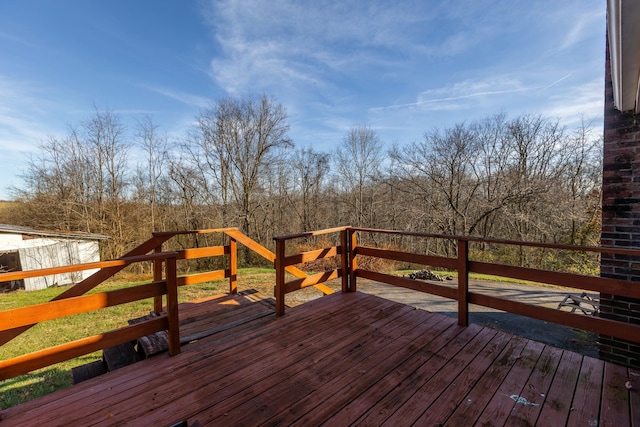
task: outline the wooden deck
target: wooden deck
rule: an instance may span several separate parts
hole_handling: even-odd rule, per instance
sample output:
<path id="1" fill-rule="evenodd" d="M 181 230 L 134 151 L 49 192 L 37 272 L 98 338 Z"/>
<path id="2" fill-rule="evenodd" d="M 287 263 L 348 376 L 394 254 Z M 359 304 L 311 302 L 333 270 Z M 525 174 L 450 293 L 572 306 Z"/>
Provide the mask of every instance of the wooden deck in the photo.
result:
<path id="1" fill-rule="evenodd" d="M 357 425 L 422 426 L 513 425 L 640 426 L 640 372 L 479 326 L 459 327 L 454 319 L 358 292 L 351 294 L 334 294 L 291 309 L 281 318 L 276 318 L 264 304 L 248 304 L 244 297 L 222 297 L 191 305 L 192 316 L 182 317 L 183 335 L 199 339 L 183 346 L 182 353 L 174 357 L 161 354 L 0 413 L 0 425 L 98 425 L 167 426 L 182 420 L 203 425 Z"/>

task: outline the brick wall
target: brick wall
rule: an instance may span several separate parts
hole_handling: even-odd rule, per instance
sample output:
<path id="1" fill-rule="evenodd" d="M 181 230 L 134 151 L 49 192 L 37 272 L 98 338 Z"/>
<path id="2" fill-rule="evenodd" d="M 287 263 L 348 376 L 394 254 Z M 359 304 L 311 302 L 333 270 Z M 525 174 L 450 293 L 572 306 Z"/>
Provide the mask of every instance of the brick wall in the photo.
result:
<path id="1" fill-rule="evenodd" d="M 611 80 L 609 51 L 607 42 L 605 78 L 603 177 L 602 206 L 602 227 L 601 242 L 602 246 L 632 247 L 640 248 L 640 115 L 621 112 L 615 109 L 613 99 L 613 89 Z M 631 285 L 640 286 L 640 260 L 624 255 L 611 255 L 603 254 L 601 261 L 601 276 L 629 281 Z M 640 367 L 640 345 L 606 336 L 600 336 L 600 358 L 629 366 Z M 640 300 L 601 293 L 601 316 L 621 321 L 640 324 Z"/>

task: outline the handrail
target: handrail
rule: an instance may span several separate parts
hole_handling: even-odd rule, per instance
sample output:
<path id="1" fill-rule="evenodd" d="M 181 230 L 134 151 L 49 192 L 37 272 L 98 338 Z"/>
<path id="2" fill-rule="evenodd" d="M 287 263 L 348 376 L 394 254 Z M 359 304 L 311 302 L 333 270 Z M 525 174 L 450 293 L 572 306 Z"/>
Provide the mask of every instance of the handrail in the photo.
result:
<path id="1" fill-rule="evenodd" d="M 274 237 L 274 241 L 285 240 L 289 240 L 301 238 L 310 237 L 329 234 L 343 231 L 352 228 L 347 226 L 340 226 L 342 227 L 337 227 L 326 229 L 308 232 Z"/>
<path id="2" fill-rule="evenodd" d="M 612 247 L 604 246 L 584 246 L 537 242 L 529 242 L 513 240 L 486 238 L 475 236 L 443 235 L 439 234 L 403 231 L 399 231 L 358 227 L 347 227 L 352 231 L 399 235 L 428 238 L 434 238 L 492 244 L 505 244 L 517 246 L 534 247 L 562 250 L 581 251 L 640 256 L 640 249 Z"/>
<path id="3" fill-rule="evenodd" d="M 349 259 L 349 251 L 347 233 L 348 227 L 338 227 L 318 231 L 274 237 L 276 244 L 275 264 L 276 276 L 275 296 L 276 300 L 276 316 L 284 316 L 285 308 L 285 294 L 311 286 L 316 286 L 330 280 L 342 278 L 342 292 L 349 292 L 353 289 L 349 286 L 351 274 Z M 286 256 L 286 243 L 290 240 L 329 234 L 340 232 L 340 245 Z M 316 274 L 310 277 L 305 276 L 288 282 L 285 279 L 285 271 L 291 271 L 295 264 L 302 264 L 322 259 L 332 258 L 340 256 L 341 264 L 340 268 Z"/>
<path id="4" fill-rule="evenodd" d="M 236 241 L 244 245 L 252 251 L 270 262 L 274 263 L 277 255 L 243 233 L 236 227 L 229 227 L 227 228 L 208 229 L 196 230 L 168 231 L 162 232 L 154 232 L 152 236 L 159 237 L 173 237 L 179 235 L 222 233 L 230 237 L 232 241 Z M 287 271 L 297 277 L 302 279 L 307 278 L 307 274 L 303 271 L 292 265 L 285 267 Z M 322 283 L 318 283 L 313 285 L 325 295 L 333 293 L 333 290 Z M 303 233 L 303 235 L 318 235 L 341 230 L 347 227 L 338 227 L 338 228 L 327 230 L 323 230 L 315 234 Z M 292 236 L 291 239 L 297 236 Z"/>
<path id="5" fill-rule="evenodd" d="M 253 251 L 269 261 L 275 263 L 277 255 L 242 233 L 236 230 L 232 230 L 224 232 Z M 307 274 L 303 271 L 292 265 L 285 268 L 288 272 L 299 278 L 306 278 Z M 322 283 L 316 283 L 314 286 L 325 295 L 332 294 L 333 290 Z"/>
<path id="6" fill-rule="evenodd" d="M 176 252 L 167 252 L 129 258 L 93 264 L 105 264 L 106 268 L 112 267 L 115 261 L 116 265 L 152 260 L 163 261 L 165 266 L 165 280 L 118 290 L 73 297 L 2 311 L 0 313 L 0 331 L 9 331 L 31 326 L 40 322 L 63 318 L 73 315 L 93 311 L 161 295 L 167 295 L 167 312 L 158 318 L 81 339 L 46 349 L 0 361 L 0 380 L 8 379 L 27 372 L 111 346 L 123 343 L 139 337 L 166 329 L 168 333 L 169 354 L 173 356 L 180 353 L 180 336 L 177 305 Z M 40 273 L 50 273 L 52 269 L 41 269 Z M 80 270 L 85 268 L 87 264 L 77 266 Z"/>
<path id="7" fill-rule="evenodd" d="M 113 276 L 126 267 L 126 265 L 116 265 L 110 267 L 102 268 L 97 272 L 53 298 L 52 301 L 83 295 Z M 124 258 L 146 254 L 166 241 L 171 237 L 160 237 L 153 237 L 125 254 L 122 258 Z M 23 326 L 23 327 L 5 331 L 0 331 L 0 347 L 14 338 L 28 330 L 33 325 Z M 9 273 L 0 273 L 0 281 L 6 280 L 4 275 Z"/>
<path id="8" fill-rule="evenodd" d="M 155 282 L 128 288 L 69 298 L 63 300 L 53 301 L 0 311 L 0 330 L 7 330 L 19 327 L 92 311 L 149 298 L 166 293 L 166 283 L 162 282 Z"/>
<path id="9" fill-rule="evenodd" d="M 98 350 L 164 329 L 169 330 L 169 354 L 177 354 L 180 350 L 177 288 L 203 282 L 229 278 L 230 292 L 235 293 L 237 288 L 237 243 L 240 243 L 274 263 L 276 255 L 234 228 L 227 228 L 161 232 L 153 233 L 153 237 L 119 259 L 26 271 L 0 273 L 0 281 L 5 281 L 67 273 L 92 269 L 99 269 L 96 273 L 60 294 L 49 302 L 0 312 L 0 346 L 4 344 L 39 322 L 47 321 L 147 298 L 154 297 L 154 310 L 160 314 L 157 318 L 134 325 L 20 356 L 0 362 L 0 379 L 9 378 L 32 370 Z M 128 265 L 149 261 L 154 263 L 152 283 L 89 295 L 84 295 Z M 164 252 L 161 245 L 177 235 L 204 234 L 221 233 L 229 237 L 229 245 L 192 248 L 169 252 Z M 229 255 L 229 267 L 223 270 L 211 271 L 178 277 L 175 261 Z M 316 275 L 310 278 L 305 273 L 292 265 L 285 269 L 299 278 L 300 282 L 305 284 L 311 282 L 325 294 L 333 293 L 332 289 L 322 284 Z M 166 295 L 166 307 L 163 308 L 162 295 Z"/>
<path id="10" fill-rule="evenodd" d="M 226 233 L 232 231 L 236 231 L 239 229 L 236 227 L 226 227 L 228 228 L 206 229 L 188 230 L 172 231 L 154 232 L 151 234 L 155 237 L 163 237 L 167 236 L 172 237 L 179 235 L 201 234 Z"/>
<path id="11" fill-rule="evenodd" d="M 50 365 L 81 356 L 126 342 L 134 340 L 139 337 L 163 330 L 169 329 L 169 323 L 166 316 L 162 316 L 107 332 L 38 351 L 6 360 L 0 361 L 0 380 L 12 378 Z"/>
<path id="12" fill-rule="evenodd" d="M 339 231 L 345 234 L 341 248 L 343 257 L 348 259 L 345 270 L 341 272 L 343 279 L 348 276 L 348 291 L 356 290 L 356 277 L 368 279 L 450 298 L 458 302 L 458 324 L 468 326 L 468 304 L 475 304 L 586 330 L 634 342 L 640 343 L 640 326 L 610 319 L 591 317 L 523 303 L 470 291 L 468 279 L 469 273 L 474 272 L 569 287 L 575 287 L 608 294 L 640 299 L 640 286 L 629 286 L 630 282 L 625 280 L 599 277 L 469 260 L 469 243 L 501 244 L 574 251 L 618 254 L 640 258 L 640 249 L 601 247 L 589 247 L 483 238 L 470 236 L 456 236 L 355 227 L 345 227 L 273 238 L 280 247 L 278 254 L 282 253 L 282 259 L 277 265 L 283 266 L 294 262 L 305 261 L 330 253 L 335 256 L 336 251 L 325 248 L 284 256 L 284 245 L 287 240 Z M 426 282 L 420 282 L 356 267 L 358 256 L 364 256 L 402 261 L 454 270 L 458 272 L 457 288 Z M 377 248 L 358 245 L 355 237 L 358 232 L 375 233 L 454 240 L 457 248 L 457 256 L 453 258 Z M 277 275 L 276 292 L 283 298 L 285 293 L 300 289 L 308 282 L 286 282 Z M 284 314 L 284 307 L 279 313 Z"/>
<path id="13" fill-rule="evenodd" d="M 0 273 L 0 281 L 11 281 L 29 278 L 53 275 L 87 270 L 92 269 L 100 269 L 114 267 L 125 267 L 134 263 L 148 261 L 152 261 L 158 259 L 163 260 L 168 257 L 177 256 L 178 252 L 166 252 L 154 254 L 124 257 L 114 260 L 77 264 L 24 271 L 17 271 Z"/>
<path id="14" fill-rule="evenodd" d="M 153 297 L 155 301 L 153 309 L 160 314 L 157 318 L 116 330 L 5 360 L 0 362 L 0 379 L 8 378 L 62 361 L 134 339 L 144 335 L 166 329 L 168 333 L 169 354 L 174 355 L 180 352 L 177 287 L 228 277 L 230 281 L 230 292 L 235 291 L 237 264 L 235 239 L 231 238 L 229 245 L 187 249 L 167 252 L 161 250 L 162 244 L 177 235 L 184 234 L 236 231 L 235 227 L 222 229 L 154 233 L 154 236 L 119 259 L 26 271 L 0 273 L 0 281 L 18 280 L 26 278 L 52 275 L 92 269 L 99 269 L 96 273 L 60 294 L 49 302 L 0 312 L 0 346 L 27 330 L 37 323 Z M 128 265 L 148 261 L 154 262 L 153 282 L 147 284 L 111 291 L 88 295 L 86 293 Z M 177 277 L 176 261 L 215 256 L 229 256 L 229 268 L 222 270 Z M 166 306 L 163 310 L 162 295 L 166 295 Z"/>
<path id="15" fill-rule="evenodd" d="M 346 226 L 276 237 L 276 254 L 270 251 L 235 228 L 165 232 L 154 233 L 152 238 L 115 260 L 20 272 L 0 273 L 0 281 L 100 268 L 98 272 L 62 293 L 48 303 L 0 312 L 0 346 L 37 323 L 154 296 L 154 308 L 161 316 L 138 326 L 130 326 L 0 362 L 0 378 L 6 378 L 40 367 L 135 338 L 135 334 L 162 329 L 169 330 L 169 353 L 174 354 L 180 351 L 177 287 L 229 277 L 230 292 L 235 292 L 237 277 L 237 242 L 242 244 L 274 264 L 276 271 L 276 315 L 285 314 L 284 298 L 287 293 L 311 286 L 319 287 L 325 294 L 333 292 L 324 282 L 341 277 L 343 292 L 355 292 L 357 277 L 369 279 L 443 296 L 458 301 L 458 323 L 468 325 L 468 304 L 476 304 L 544 320 L 580 328 L 640 343 L 640 326 L 609 319 L 590 317 L 525 304 L 479 293 L 469 289 L 468 276 L 470 271 L 573 287 L 578 280 L 583 289 L 640 299 L 640 289 L 623 280 L 580 275 L 470 260 L 468 246 L 470 242 L 513 245 L 640 256 L 639 249 L 602 248 L 441 235 Z M 458 288 L 416 281 L 358 268 L 358 258 L 364 256 L 437 266 L 458 271 Z M 457 257 L 436 256 L 359 245 L 357 236 L 360 232 L 379 233 L 456 240 Z M 123 289 L 89 295 L 83 295 L 128 265 L 150 261 L 154 263 L 152 283 Z M 229 237 L 229 245 L 187 249 L 164 253 L 162 245 L 176 235 L 220 233 Z M 229 256 L 229 268 L 177 277 L 176 261 L 215 256 Z M 291 240 L 339 233 L 340 243 L 334 246 L 314 249 L 286 256 L 286 244 Z M 333 257 L 339 258 L 341 267 L 309 276 L 295 265 Z M 284 274 L 288 271 L 298 278 L 287 282 Z M 162 295 L 166 295 L 166 309 L 162 302 Z"/>

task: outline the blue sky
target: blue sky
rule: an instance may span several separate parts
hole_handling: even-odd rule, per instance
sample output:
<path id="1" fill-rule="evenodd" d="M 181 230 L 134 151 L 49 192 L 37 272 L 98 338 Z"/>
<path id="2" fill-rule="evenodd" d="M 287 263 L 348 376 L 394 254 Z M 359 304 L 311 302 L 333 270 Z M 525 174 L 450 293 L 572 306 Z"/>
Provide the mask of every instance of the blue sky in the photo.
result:
<path id="1" fill-rule="evenodd" d="M 426 131 L 478 119 L 503 110 L 510 116 L 531 113 L 559 119 L 568 127 L 576 126 L 583 117 L 602 127 L 606 2 L 599 0 L 510 0 L 310 1 L 274 0 L 265 1 L 97 0 L 4 0 L 0 1 L 0 182 L 0 198 L 6 198 L 8 186 L 18 186 L 29 156 L 37 151 L 37 144 L 51 136 L 65 136 L 68 124 L 77 125 L 92 116 L 95 106 L 118 111 L 133 138 L 136 121 L 149 114 L 172 141 L 182 138 L 200 110 L 221 97 L 268 94 L 288 108 L 290 135 L 297 146 L 312 146 L 319 151 L 331 152 L 351 127 L 365 124 L 377 131 L 383 142 L 403 144 L 420 139 Z"/>

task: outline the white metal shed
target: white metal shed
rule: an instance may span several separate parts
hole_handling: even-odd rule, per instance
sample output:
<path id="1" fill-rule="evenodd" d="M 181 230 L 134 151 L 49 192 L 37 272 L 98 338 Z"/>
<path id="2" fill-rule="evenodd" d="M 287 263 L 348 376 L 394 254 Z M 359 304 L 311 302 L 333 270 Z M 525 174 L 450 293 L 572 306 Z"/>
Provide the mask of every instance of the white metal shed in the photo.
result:
<path id="1" fill-rule="evenodd" d="M 10 225 L 0 224 L 0 270 L 5 271 L 26 271 L 68 265 L 100 261 L 99 248 L 99 241 L 109 237 L 103 235 L 75 232 L 42 231 L 30 228 Z M 85 270 L 85 271 L 25 279 L 20 283 L 5 283 L 4 287 L 14 288 L 23 286 L 27 290 L 38 290 L 52 286 L 76 283 L 93 274 L 97 270 Z"/>

